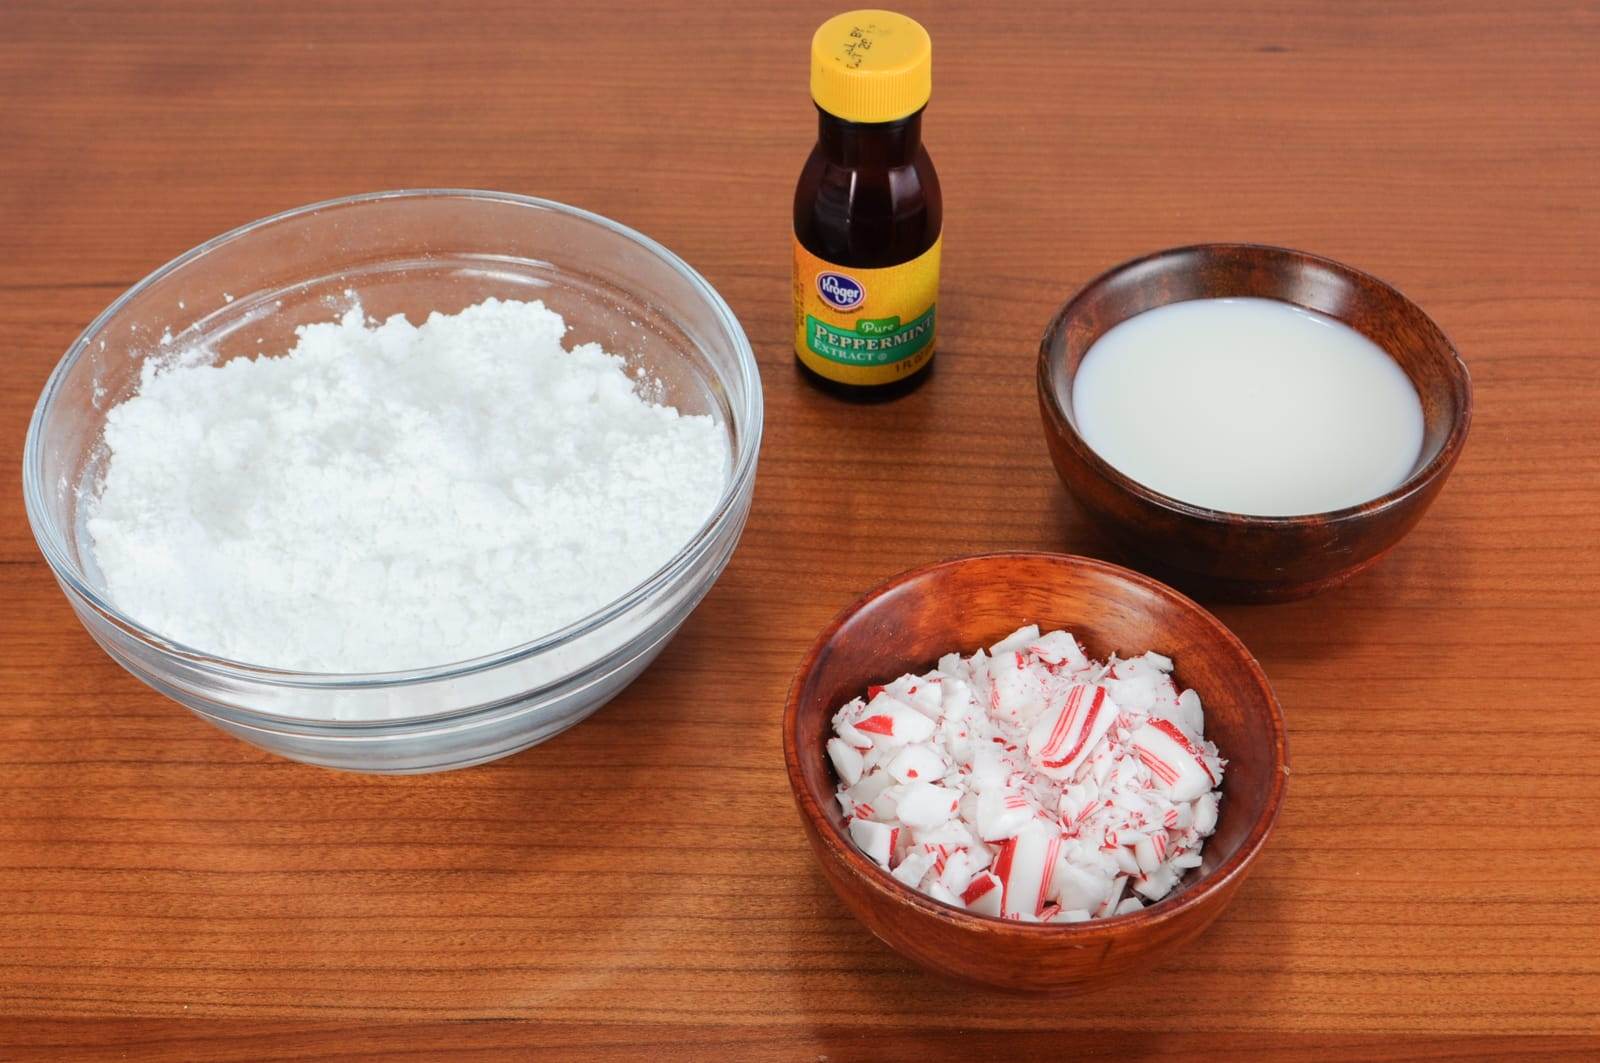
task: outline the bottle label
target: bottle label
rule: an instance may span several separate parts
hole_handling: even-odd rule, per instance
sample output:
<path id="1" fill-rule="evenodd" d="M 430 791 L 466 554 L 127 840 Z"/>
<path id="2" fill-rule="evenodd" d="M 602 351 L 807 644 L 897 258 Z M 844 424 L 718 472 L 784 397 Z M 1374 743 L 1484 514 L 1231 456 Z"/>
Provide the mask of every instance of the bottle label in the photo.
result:
<path id="1" fill-rule="evenodd" d="M 934 354 L 936 304 L 942 237 L 915 259 L 890 267 L 866 269 L 839 266 L 814 256 L 795 239 L 793 276 L 796 354 L 806 365 L 820 375 L 841 383 L 866 386 L 888 384 L 919 370 Z"/>

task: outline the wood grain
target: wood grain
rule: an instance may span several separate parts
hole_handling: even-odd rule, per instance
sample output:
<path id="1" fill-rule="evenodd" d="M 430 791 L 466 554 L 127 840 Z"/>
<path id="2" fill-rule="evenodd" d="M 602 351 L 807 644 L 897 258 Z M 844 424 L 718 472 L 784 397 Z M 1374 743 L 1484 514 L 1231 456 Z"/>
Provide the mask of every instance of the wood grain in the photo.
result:
<path id="1" fill-rule="evenodd" d="M 849 409 L 799 384 L 788 352 L 789 195 L 812 133 L 804 54 L 820 10 L 801 5 L 342 2 L 256 4 L 16 0 L 0 6 L 0 470 L 0 872 L 0 1058 L 526 1057 L 863 1058 L 1177 1054 L 1199 1059 L 1573 1058 L 1600 1048 L 1600 864 L 1593 779 L 1600 767 L 1600 361 L 1593 356 L 1600 218 L 1600 11 L 1593 3 L 1376 3 L 909 5 L 937 42 L 936 90 L 924 132 L 943 179 L 946 217 L 942 352 L 930 383 L 894 406 Z M 41 382 L 73 336 L 128 283 L 204 238 L 274 210 L 339 194 L 422 185 L 468 185 L 547 195 L 619 218 L 677 249 L 723 291 L 756 344 L 765 377 L 769 428 L 750 529 L 726 576 L 656 666 L 601 715 L 545 746 L 483 769 L 419 779 L 356 778 L 278 761 L 226 738 L 128 678 L 77 627 L 30 540 L 17 482 L 24 426 Z M 1056 1008 L 942 986 L 915 974 L 844 913 L 815 870 L 786 789 L 778 725 L 789 676 L 818 628 L 861 590 L 899 569 L 959 553 L 1020 547 L 1106 553 L 1052 474 L 1033 403 L 1034 351 L 1055 306 L 1101 269 L 1145 250 L 1218 238 L 1300 246 L 1374 272 L 1407 292 L 1451 335 L 1474 374 L 1476 421 L 1462 462 L 1423 523 L 1379 565 L 1332 594 L 1292 605 L 1217 609 L 1268 670 L 1287 716 L 1296 778 L 1274 837 L 1235 903 L 1186 960 L 1150 972 L 1141 994 L 1109 992 Z"/>

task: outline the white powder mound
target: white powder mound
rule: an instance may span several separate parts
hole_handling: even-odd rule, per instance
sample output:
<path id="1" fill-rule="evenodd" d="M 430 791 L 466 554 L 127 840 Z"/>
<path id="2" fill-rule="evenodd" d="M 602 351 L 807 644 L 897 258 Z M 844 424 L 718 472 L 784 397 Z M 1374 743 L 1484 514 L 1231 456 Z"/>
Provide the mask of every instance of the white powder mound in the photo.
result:
<path id="1" fill-rule="evenodd" d="M 440 665 L 505 649 L 559 629 L 619 597 L 669 561 L 713 512 L 729 473 L 728 439 L 716 421 L 645 401 L 619 359 L 592 343 L 563 350 L 564 321 L 542 303 L 489 300 L 454 315 L 433 314 L 419 327 L 398 315 L 369 328 L 358 306 L 338 321 L 303 327 L 288 354 L 207 365 L 187 351 L 146 366 L 138 393 L 110 412 L 104 434 L 110 457 L 87 526 L 113 602 L 155 632 L 205 652 L 265 666 L 312 672 L 374 672 Z"/>

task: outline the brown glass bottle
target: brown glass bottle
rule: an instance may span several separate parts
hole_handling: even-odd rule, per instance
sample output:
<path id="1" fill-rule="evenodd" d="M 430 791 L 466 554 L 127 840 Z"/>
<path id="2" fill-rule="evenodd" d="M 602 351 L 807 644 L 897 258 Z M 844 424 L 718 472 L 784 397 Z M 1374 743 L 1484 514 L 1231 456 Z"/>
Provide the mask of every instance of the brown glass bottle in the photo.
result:
<path id="1" fill-rule="evenodd" d="M 818 111 L 818 137 L 797 182 L 793 208 L 795 353 L 801 376 L 824 390 L 852 400 L 875 401 L 903 395 L 921 384 L 930 374 L 937 331 L 937 290 L 941 249 L 942 203 L 938 179 L 921 137 L 923 116 L 931 95 L 931 42 L 923 26 L 904 16 L 876 9 L 848 12 L 826 21 L 812 38 L 811 94 Z"/>
<path id="2" fill-rule="evenodd" d="M 942 198 L 935 168 L 921 140 L 922 109 L 896 122 L 854 123 L 836 117 L 818 107 L 819 136 L 798 180 L 794 203 L 794 237 L 810 254 L 840 266 L 872 269 L 894 266 L 916 259 L 934 247 L 942 232 Z M 796 363 L 806 379 L 832 394 L 856 400 L 874 401 L 898 397 L 918 387 L 932 371 L 932 358 L 911 373 L 887 384 L 859 385 L 832 380 L 813 371 L 797 356 Z"/>

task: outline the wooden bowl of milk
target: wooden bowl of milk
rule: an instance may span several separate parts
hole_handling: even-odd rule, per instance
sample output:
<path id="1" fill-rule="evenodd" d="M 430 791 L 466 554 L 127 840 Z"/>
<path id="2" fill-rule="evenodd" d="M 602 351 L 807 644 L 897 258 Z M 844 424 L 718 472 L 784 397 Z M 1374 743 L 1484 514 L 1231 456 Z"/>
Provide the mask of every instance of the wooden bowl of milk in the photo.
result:
<path id="1" fill-rule="evenodd" d="M 1041 344 L 1037 385 L 1049 448 L 1062 481 L 1091 517 L 1142 567 L 1201 596 L 1223 600 L 1278 601 L 1304 597 L 1340 584 L 1379 559 L 1415 525 L 1439 491 L 1465 443 L 1472 406 L 1470 375 L 1444 332 L 1415 304 L 1388 284 L 1359 270 L 1304 252 L 1260 245 L 1208 244 L 1162 251 L 1118 266 L 1094 280 L 1057 312 Z"/>

